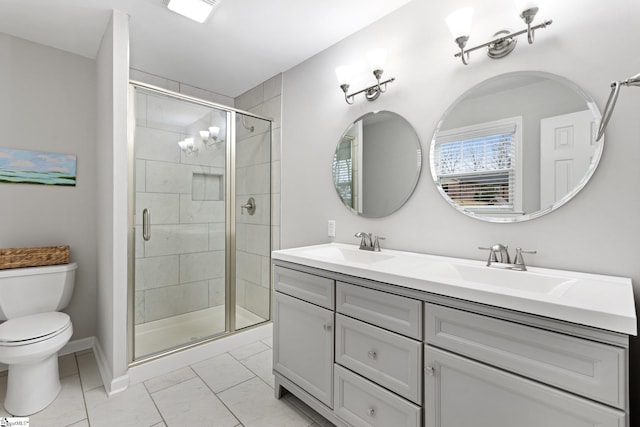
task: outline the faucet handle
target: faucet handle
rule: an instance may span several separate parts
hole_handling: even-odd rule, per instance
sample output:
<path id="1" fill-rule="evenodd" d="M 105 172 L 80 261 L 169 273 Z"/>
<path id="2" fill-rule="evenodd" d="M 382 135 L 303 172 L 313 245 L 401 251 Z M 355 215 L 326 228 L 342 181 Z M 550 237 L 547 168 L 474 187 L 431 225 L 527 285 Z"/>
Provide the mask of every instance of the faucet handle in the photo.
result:
<path id="1" fill-rule="evenodd" d="M 514 264 L 517 265 L 522 266 L 524 270 L 526 270 L 526 266 L 524 260 L 523 253 L 531 254 L 535 254 L 538 252 L 535 250 L 525 250 L 520 248 L 516 248 L 516 253 L 514 261 Z"/>
<path id="2" fill-rule="evenodd" d="M 379 236 L 375 236 L 373 244 L 373 250 L 377 252 L 380 252 L 381 250 L 379 240 L 384 240 L 387 238 Z"/>
<path id="3" fill-rule="evenodd" d="M 488 247 L 480 246 L 477 248 L 481 250 L 486 250 L 490 251 L 489 256 L 487 263 L 487 266 L 489 266 L 494 262 L 498 262 L 495 246 Z"/>
<path id="4" fill-rule="evenodd" d="M 373 243 L 371 239 L 371 233 L 362 232 L 358 232 L 353 236 L 361 238 L 360 247 L 360 249 L 372 250 L 370 249 L 373 248 Z"/>

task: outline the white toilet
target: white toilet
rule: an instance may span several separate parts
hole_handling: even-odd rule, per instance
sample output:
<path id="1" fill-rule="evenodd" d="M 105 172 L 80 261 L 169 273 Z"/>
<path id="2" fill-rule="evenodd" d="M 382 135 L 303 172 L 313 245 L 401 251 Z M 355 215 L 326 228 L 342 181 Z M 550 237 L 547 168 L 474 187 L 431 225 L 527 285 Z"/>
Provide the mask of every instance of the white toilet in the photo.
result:
<path id="1" fill-rule="evenodd" d="M 6 411 L 15 416 L 27 416 L 42 410 L 55 400 L 61 388 L 58 369 L 58 352 L 70 340 L 73 330 L 69 315 L 57 311 L 66 308 L 71 298 L 75 281 L 76 263 L 61 265 L 0 270 L 0 320 L 6 320 L 0 327 L 0 363 L 8 364 L 8 386 L 4 404 Z"/>

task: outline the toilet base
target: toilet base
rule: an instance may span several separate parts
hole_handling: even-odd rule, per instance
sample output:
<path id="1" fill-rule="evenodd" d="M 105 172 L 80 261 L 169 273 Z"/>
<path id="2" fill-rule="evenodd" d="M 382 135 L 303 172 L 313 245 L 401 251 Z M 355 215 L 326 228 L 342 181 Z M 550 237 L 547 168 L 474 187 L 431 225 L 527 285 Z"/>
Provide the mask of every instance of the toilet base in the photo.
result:
<path id="1" fill-rule="evenodd" d="M 7 392 L 4 404 L 6 411 L 15 416 L 27 416 L 40 411 L 45 408 L 54 401 L 61 389 L 58 367 L 58 355 L 55 353 L 45 359 L 36 363 L 24 364 L 17 364 L 9 365 L 8 372 L 8 379 Z"/>

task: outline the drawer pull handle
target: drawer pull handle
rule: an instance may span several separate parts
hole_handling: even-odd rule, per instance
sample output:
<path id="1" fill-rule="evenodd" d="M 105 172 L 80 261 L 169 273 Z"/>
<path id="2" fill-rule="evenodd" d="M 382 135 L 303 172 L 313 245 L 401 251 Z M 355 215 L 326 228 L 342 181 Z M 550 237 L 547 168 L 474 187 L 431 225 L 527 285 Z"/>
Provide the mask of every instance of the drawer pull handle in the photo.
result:
<path id="1" fill-rule="evenodd" d="M 370 408 L 368 411 L 368 415 L 371 417 L 373 417 L 375 413 L 375 412 L 374 408 Z"/>
<path id="2" fill-rule="evenodd" d="M 434 368 L 431 366 L 426 366 L 425 369 L 425 373 L 430 376 L 433 376 L 435 372 L 434 373 Z"/>
<path id="3" fill-rule="evenodd" d="M 371 359 L 377 359 L 377 353 L 374 351 L 369 351 L 368 353 L 368 357 Z"/>
<path id="4" fill-rule="evenodd" d="M 331 331 L 332 326 L 330 325 L 332 324 L 324 324 L 323 327 L 324 330 L 327 331 Z"/>

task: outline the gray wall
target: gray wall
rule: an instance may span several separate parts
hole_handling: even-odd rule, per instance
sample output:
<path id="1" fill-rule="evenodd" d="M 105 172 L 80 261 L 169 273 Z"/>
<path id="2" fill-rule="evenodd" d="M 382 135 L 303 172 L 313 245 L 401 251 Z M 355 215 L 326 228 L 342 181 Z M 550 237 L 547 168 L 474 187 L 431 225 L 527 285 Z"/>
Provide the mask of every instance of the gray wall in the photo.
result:
<path id="1" fill-rule="evenodd" d="M 426 170 L 422 174 L 414 194 L 404 207 L 389 217 L 374 220 L 353 216 L 336 196 L 331 180 L 331 163 L 337 141 L 352 120 L 371 110 L 390 110 L 405 116 L 415 127 L 426 154 L 434 130 L 442 114 L 453 101 L 475 84 L 502 73 L 521 70 L 539 70 L 557 74 L 572 80 L 594 96 L 601 109 L 605 105 L 610 80 L 626 78 L 640 71 L 640 57 L 628 55 L 628 41 L 640 39 L 640 28 L 635 17 L 640 14 L 640 3 L 623 0 L 608 3 L 572 0 L 544 3 L 539 19 L 552 18 L 554 24 L 536 34 L 536 43 L 530 46 L 522 38 L 511 56 L 494 61 L 479 51 L 471 53 L 471 65 L 465 66 L 454 55 L 456 48 L 444 21 L 448 13 L 464 5 L 464 1 L 440 2 L 415 0 L 403 8 L 284 73 L 283 78 L 282 183 L 282 244 L 283 248 L 327 242 L 327 220 L 336 219 L 337 241 L 357 244 L 353 233 L 361 230 L 388 237 L 382 247 L 475 259 L 485 258 L 476 246 L 497 242 L 539 251 L 527 259 L 531 265 L 631 277 L 640 296 L 640 221 L 638 217 L 640 197 L 637 187 L 640 182 L 640 124 L 637 114 L 640 103 L 640 92 L 633 88 L 622 88 L 618 104 L 607 133 L 604 154 L 599 167 L 586 187 L 570 202 L 557 211 L 532 221 L 514 224 L 486 223 L 467 217 L 451 208 L 441 197 Z M 353 105 L 347 105 L 335 79 L 334 69 L 337 65 L 361 60 L 367 51 L 376 47 L 388 48 L 389 54 L 385 75 L 397 78 L 377 101 L 369 103 L 360 96 Z M 470 43 L 482 43 L 493 33 L 504 27 L 520 29 L 523 25 L 509 0 L 477 3 Z M 631 362 L 633 400 L 635 404 L 640 398 L 640 370 Z M 640 349 L 633 339 L 632 359 L 640 358 Z"/>
<path id="2" fill-rule="evenodd" d="M 0 196 L 2 216 L 0 223 L 0 248 L 70 244 L 71 259 L 78 263 L 76 283 L 71 303 L 65 311 L 71 316 L 74 329 L 73 340 L 95 335 L 96 325 L 96 206 L 96 128 L 95 61 L 59 50 L 0 34 L 0 119 L 0 147 L 77 155 L 77 186 L 71 187 L 0 183 Z"/>

